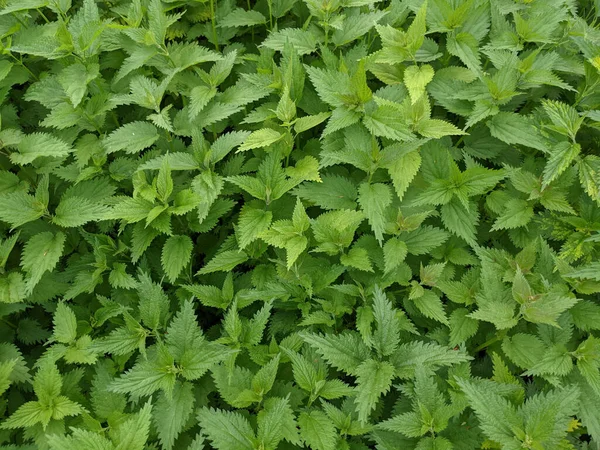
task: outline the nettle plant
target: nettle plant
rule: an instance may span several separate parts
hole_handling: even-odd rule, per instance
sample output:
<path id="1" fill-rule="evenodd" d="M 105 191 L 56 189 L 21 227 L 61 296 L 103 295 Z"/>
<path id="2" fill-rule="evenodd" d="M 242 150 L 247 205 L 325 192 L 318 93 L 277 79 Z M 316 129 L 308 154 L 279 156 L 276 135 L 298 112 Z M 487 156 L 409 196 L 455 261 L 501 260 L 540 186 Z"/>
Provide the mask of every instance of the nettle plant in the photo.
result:
<path id="1" fill-rule="evenodd" d="M 0 0 L 0 448 L 10 450 L 296 450 L 598 449 L 600 444 L 600 184 L 600 39 L 598 2 L 580 0 L 135 0 Z"/>

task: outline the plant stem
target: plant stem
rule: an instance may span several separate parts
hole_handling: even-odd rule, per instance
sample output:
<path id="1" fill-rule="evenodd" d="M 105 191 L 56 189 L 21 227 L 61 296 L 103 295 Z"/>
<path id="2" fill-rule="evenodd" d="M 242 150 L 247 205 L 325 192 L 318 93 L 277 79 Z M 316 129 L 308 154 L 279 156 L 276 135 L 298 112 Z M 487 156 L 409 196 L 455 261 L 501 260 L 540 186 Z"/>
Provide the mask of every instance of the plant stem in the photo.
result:
<path id="1" fill-rule="evenodd" d="M 216 18 L 215 14 L 216 4 L 216 0 L 210 0 L 210 6 L 211 22 L 213 38 L 214 44 L 217 51 L 219 51 L 219 47 L 218 38 L 216 27 Z"/>
<path id="2" fill-rule="evenodd" d="M 255 41 L 255 39 L 254 26 L 252 26 L 250 28 L 251 34 L 251 38 L 253 45 Z M 247 0 L 247 8 L 249 11 L 253 9 L 252 8 L 250 0 Z"/>
<path id="3" fill-rule="evenodd" d="M 50 23 L 49 19 L 47 18 L 39 8 L 36 8 L 37 11 L 42 17 L 46 23 Z"/>
<path id="4" fill-rule="evenodd" d="M 25 65 L 22 61 L 22 59 L 17 58 L 11 53 L 9 53 L 9 57 L 10 56 L 20 65 L 32 76 L 34 80 L 39 81 L 38 77 L 28 68 Z"/>
<path id="5" fill-rule="evenodd" d="M 482 344 L 476 348 L 473 352 L 476 353 L 490 346 L 495 343 L 505 338 L 506 332 L 503 331 L 498 334 L 492 338 Z"/>
<path id="6" fill-rule="evenodd" d="M 268 7 L 269 11 L 269 18 L 270 30 L 274 29 L 273 28 L 273 24 L 272 5 L 272 0 L 267 0 Z"/>

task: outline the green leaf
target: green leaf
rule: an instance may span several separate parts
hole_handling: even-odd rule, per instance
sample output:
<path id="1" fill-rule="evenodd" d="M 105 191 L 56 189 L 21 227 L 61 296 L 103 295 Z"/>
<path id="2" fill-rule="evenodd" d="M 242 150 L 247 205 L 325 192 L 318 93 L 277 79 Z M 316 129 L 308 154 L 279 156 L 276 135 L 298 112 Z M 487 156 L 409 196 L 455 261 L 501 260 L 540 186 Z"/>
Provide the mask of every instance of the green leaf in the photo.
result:
<path id="1" fill-rule="evenodd" d="M 451 313 L 449 318 L 450 336 L 450 345 L 460 345 L 477 333 L 479 326 L 479 322 L 468 316 L 469 312 L 466 308 L 458 308 Z"/>
<path id="2" fill-rule="evenodd" d="M 387 12 L 383 11 L 375 11 L 370 13 L 364 14 L 350 15 L 346 18 L 342 27 L 335 30 L 332 36 L 332 42 L 337 46 L 341 46 L 349 43 L 357 39 L 365 34 L 374 27 L 379 20 L 386 15 Z"/>
<path id="3" fill-rule="evenodd" d="M 248 260 L 248 255 L 242 251 L 228 250 L 218 254 L 209 261 L 198 273 L 201 274 L 206 274 L 219 271 L 224 271 L 226 272 L 231 270 L 238 265 L 243 263 Z"/>
<path id="4" fill-rule="evenodd" d="M 295 120 L 294 125 L 294 131 L 298 134 L 308 130 L 320 124 L 326 120 L 330 117 L 330 112 L 322 112 L 315 115 L 310 115 L 301 117 Z"/>
<path id="5" fill-rule="evenodd" d="M 78 196 L 71 196 L 62 200 L 56 209 L 52 222 L 63 227 L 77 227 L 93 221 L 100 221 L 106 216 L 109 210 L 107 206 L 93 202 L 85 198 Z"/>
<path id="6" fill-rule="evenodd" d="M 298 418 L 298 422 L 300 429 L 300 434 L 306 445 L 315 450 L 336 450 L 337 436 L 334 424 L 324 413 L 319 410 L 314 410 L 309 412 L 301 412 Z"/>
<path id="7" fill-rule="evenodd" d="M 338 108 L 346 106 L 342 98 L 343 94 L 351 91 L 349 76 L 345 73 L 309 66 L 305 66 L 306 70 L 312 83 L 315 88 L 320 99 L 332 106 Z"/>
<path id="8" fill-rule="evenodd" d="M 209 87 L 204 85 L 198 85 L 193 88 L 190 92 L 189 117 L 193 121 L 204 108 L 208 103 L 217 93 L 217 89 L 213 87 Z"/>
<path id="9" fill-rule="evenodd" d="M 61 436 L 57 434 L 49 434 L 47 437 L 49 446 L 51 450 L 76 450 L 84 448 L 91 450 L 113 450 L 114 448 L 113 444 L 106 438 L 94 431 L 89 431 L 78 428 L 73 428 L 71 436 Z"/>
<path id="10" fill-rule="evenodd" d="M 149 350 L 148 360 L 143 360 L 139 362 L 110 384 L 109 390 L 116 393 L 128 393 L 134 398 L 139 398 L 145 396 L 151 395 L 157 391 L 162 390 L 171 395 L 173 387 L 175 383 L 175 375 L 169 371 L 169 362 L 172 367 L 172 360 L 163 350 L 154 348 Z"/>
<path id="11" fill-rule="evenodd" d="M 469 207 L 467 210 L 464 205 L 455 198 L 453 200 L 441 206 L 441 217 L 445 227 L 450 231 L 456 235 L 463 238 L 468 243 L 472 245 L 476 243 L 476 227 L 479 221 L 479 215 L 475 203 L 469 203 Z"/>
<path id="12" fill-rule="evenodd" d="M 289 89 L 286 85 L 282 93 L 275 112 L 278 119 L 284 123 L 289 123 L 295 118 L 296 114 L 296 105 L 290 97 Z"/>
<path id="13" fill-rule="evenodd" d="M 348 109 L 345 107 L 339 107 L 334 109 L 329 119 L 325 129 L 322 135 L 323 137 L 327 136 L 336 131 L 344 129 L 349 127 L 359 122 L 360 118 L 360 114 L 353 110 Z"/>
<path id="14" fill-rule="evenodd" d="M 306 156 L 298 161 L 294 167 L 287 167 L 285 171 L 287 175 L 295 181 L 299 182 L 308 180 L 313 181 L 321 182 L 322 181 L 319 174 L 319 161 L 315 158 L 311 156 Z"/>
<path id="15" fill-rule="evenodd" d="M 440 367 L 450 366 L 462 363 L 471 359 L 466 353 L 432 343 L 425 343 L 418 341 L 412 341 L 412 342 L 400 345 L 399 349 L 391 356 L 390 361 L 396 368 L 396 375 L 403 378 L 413 378 L 416 368 L 423 367 L 435 370 Z"/>
<path id="16" fill-rule="evenodd" d="M 563 142 L 554 147 L 554 148 L 551 152 L 546 165 L 544 169 L 542 187 L 544 189 L 555 180 L 566 170 L 581 151 L 581 146 L 578 144 L 574 144 L 567 142 Z"/>
<path id="17" fill-rule="evenodd" d="M 160 284 L 154 283 L 150 276 L 146 273 L 141 272 L 138 277 L 139 281 L 137 287 L 137 292 L 140 299 L 139 304 L 139 310 L 142 321 L 146 326 L 152 329 L 157 329 L 159 325 L 165 320 L 169 307 L 169 301 Z"/>
<path id="18" fill-rule="evenodd" d="M 140 222 L 138 221 L 146 220 L 149 216 L 154 207 L 154 203 L 148 201 L 141 198 L 136 198 L 122 197 L 118 203 L 108 212 L 105 218 L 108 219 L 121 219 L 131 223 Z"/>
<path id="19" fill-rule="evenodd" d="M 414 20 L 408 28 L 406 34 L 406 41 L 407 47 L 411 54 L 415 54 L 416 52 L 423 44 L 426 33 L 426 21 L 428 2 L 424 1 L 419 9 L 416 13 Z"/>
<path id="20" fill-rule="evenodd" d="M 124 125 L 111 133 L 103 142 L 104 147 L 109 154 L 122 150 L 129 154 L 137 153 L 154 144 L 159 138 L 158 132 L 155 126 L 147 122 L 136 121 Z"/>
<path id="21" fill-rule="evenodd" d="M 472 34 L 465 32 L 455 32 L 449 33 L 447 45 L 448 52 L 453 55 L 458 57 L 468 68 L 477 73 L 481 72 L 481 66 L 478 46 L 478 42 Z"/>
<path id="22" fill-rule="evenodd" d="M 247 131 L 233 131 L 233 132 L 222 134 L 211 144 L 211 160 L 213 163 L 217 163 L 227 156 L 234 148 L 242 144 L 244 141 L 251 133 Z"/>
<path id="23" fill-rule="evenodd" d="M 272 220 L 272 212 L 254 208 L 248 206 L 244 206 L 240 214 L 236 229 L 236 236 L 237 236 L 240 249 L 244 249 L 246 247 L 252 242 L 259 237 L 259 235 L 268 229 Z"/>
<path id="24" fill-rule="evenodd" d="M 348 179 L 340 176 L 332 175 L 322 175 L 322 183 L 304 183 L 298 187 L 295 191 L 299 197 L 317 205 L 326 210 L 339 209 L 356 209 L 357 190 L 354 184 Z"/>
<path id="25" fill-rule="evenodd" d="M 363 118 L 363 124 L 372 134 L 397 141 L 410 141 L 414 140 L 414 136 L 411 132 L 405 120 L 399 120 L 399 113 L 398 109 L 391 106 L 381 105 L 372 111 L 367 111 Z M 348 125 L 350 125 L 355 122 L 349 122 Z"/>
<path id="26" fill-rule="evenodd" d="M 243 416 L 236 412 L 232 412 L 217 410 L 206 408 L 201 408 L 197 415 L 198 420 L 202 429 L 217 450 L 253 450 L 255 437 L 254 433 L 249 423 Z"/>
<path id="27" fill-rule="evenodd" d="M 31 427 L 39 423 L 46 424 L 48 423 L 50 418 L 48 413 L 37 401 L 30 401 L 23 404 L 7 419 L 0 425 L 0 428 L 6 429 L 25 428 Z"/>
<path id="28" fill-rule="evenodd" d="M 419 121 L 417 125 L 417 131 L 423 136 L 438 139 L 445 136 L 458 135 L 463 135 L 467 134 L 452 124 L 443 120 L 437 119 L 425 119 Z"/>
<path id="29" fill-rule="evenodd" d="M 87 85 L 93 80 L 99 76 L 99 65 L 93 63 L 86 66 L 80 62 L 76 62 L 62 70 L 59 75 L 59 80 L 68 97 L 75 108 L 80 104 L 87 90 Z"/>
<path id="30" fill-rule="evenodd" d="M 265 450 L 274 450 L 278 447 L 280 440 L 285 439 L 292 443 L 299 445 L 300 443 L 294 414 L 287 398 L 271 398 L 266 401 L 264 409 L 258 415 L 258 428 L 257 439 Z"/>
<path id="31" fill-rule="evenodd" d="M 115 450 L 144 450 L 149 433 L 152 411 L 152 405 L 149 400 L 138 412 L 132 415 L 127 419 L 120 423 L 112 435 L 112 440 L 116 443 Z"/>
<path id="32" fill-rule="evenodd" d="M 283 349 L 286 356 L 291 360 L 294 380 L 299 387 L 305 391 L 310 392 L 314 389 L 319 377 L 316 369 L 312 362 L 302 355 L 291 350 L 289 350 L 284 347 Z"/>
<path id="33" fill-rule="evenodd" d="M 317 40 L 312 32 L 298 28 L 285 28 L 281 30 L 269 33 L 268 37 L 262 42 L 262 46 L 278 51 L 282 52 L 286 44 L 291 44 L 298 53 L 300 55 L 308 54 L 314 52 L 317 46 Z"/>
<path id="34" fill-rule="evenodd" d="M 505 206 L 505 211 L 497 218 L 492 227 L 492 231 L 497 230 L 518 228 L 527 225 L 533 216 L 533 209 L 527 201 L 513 198 L 508 201 Z"/>
<path id="35" fill-rule="evenodd" d="M 392 201 L 392 195 L 389 186 L 381 183 L 372 184 L 364 183 L 359 188 L 359 192 L 358 201 L 369 222 L 377 240 L 382 244 L 386 221 L 386 213 L 388 208 Z"/>
<path id="36" fill-rule="evenodd" d="M 28 275 L 26 287 L 26 292 L 31 293 L 33 289 L 41 279 L 45 272 L 53 270 L 57 264 L 63 252 L 63 248 L 66 238 L 64 234 L 60 232 L 55 234 L 51 232 L 41 232 L 30 238 L 24 248 L 21 260 L 21 265 L 23 269 Z"/>
<path id="37" fill-rule="evenodd" d="M 64 344 L 68 344 L 74 341 L 77 335 L 77 320 L 75 315 L 71 308 L 70 308 L 63 302 L 59 302 L 54 314 L 53 321 L 54 330 L 53 331 L 53 339 Z"/>
<path id="38" fill-rule="evenodd" d="M 31 163 L 38 158 L 44 157 L 59 158 L 69 155 L 73 150 L 71 146 L 64 141 L 48 133 L 36 133 L 25 136 L 21 139 L 17 147 L 19 153 L 11 153 L 10 157 L 12 162 L 16 164 L 23 165 Z"/>
<path id="39" fill-rule="evenodd" d="M 218 343 L 208 341 L 203 337 L 202 329 L 198 326 L 194 310 L 194 304 L 190 301 L 186 301 L 168 327 L 166 342 L 169 353 L 179 365 L 181 375 L 188 380 L 196 380 L 203 376 L 208 370 L 231 355 L 233 351 Z"/>
<path id="40" fill-rule="evenodd" d="M 0 394 L 3 394 L 10 386 L 12 382 L 10 378 L 16 363 L 15 359 L 11 361 L 0 362 Z"/>
<path id="41" fill-rule="evenodd" d="M 389 391 L 394 376 L 395 370 L 394 366 L 388 362 L 376 361 L 372 359 L 368 359 L 361 364 L 356 370 L 357 376 L 357 390 L 355 400 L 356 409 L 360 422 L 366 423 L 371 412 L 375 407 L 377 402 L 381 396 Z"/>
<path id="42" fill-rule="evenodd" d="M 489 389 L 485 389 L 485 385 L 465 380 L 456 381 L 469 400 L 469 405 L 475 412 L 480 420 L 480 425 L 484 434 L 493 440 L 506 445 L 511 445 L 515 437 L 514 433 L 524 429 L 522 419 L 519 418 L 515 409 L 508 401 Z"/>
<path id="43" fill-rule="evenodd" d="M 270 391 L 273 386 L 276 377 L 280 359 L 279 353 L 278 355 L 262 367 L 256 374 L 253 378 L 251 384 L 254 391 L 262 396 Z"/>
<path id="44" fill-rule="evenodd" d="M 265 128 L 252 132 L 238 148 L 238 152 L 259 148 L 267 147 L 272 144 L 278 141 L 284 137 L 284 135 L 275 130 L 268 128 Z"/>
<path id="45" fill-rule="evenodd" d="M 391 355 L 397 348 L 400 341 L 400 322 L 396 310 L 392 307 L 392 303 L 388 299 L 384 292 L 380 288 L 376 287 L 373 296 L 373 316 L 377 325 L 376 329 L 373 335 L 373 343 L 379 354 L 386 356 Z"/>
<path id="46" fill-rule="evenodd" d="M 517 144 L 537 149 L 546 152 L 548 149 L 537 130 L 529 118 L 515 113 L 505 112 L 500 112 L 487 122 L 487 126 L 494 137 L 508 144 Z"/>
<path id="47" fill-rule="evenodd" d="M 576 109 L 569 105 L 558 101 L 546 100 L 542 100 L 542 106 L 545 112 L 548 116 L 553 124 L 551 129 L 567 136 L 573 141 L 584 120 L 584 117 L 579 115 Z"/>
<path id="48" fill-rule="evenodd" d="M 114 263 L 113 268 L 110 273 L 109 278 L 109 283 L 114 287 L 126 289 L 131 289 L 136 287 L 137 283 L 132 275 L 131 275 L 126 272 L 126 265 L 122 263 Z"/>
<path id="49" fill-rule="evenodd" d="M 443 304 L 438 295 L 433 290 L 425 289 L 423 295 L 413 300 L 418 310 L 426 317 L 431 318 L 446 325 L 449 324 Z"/>
<path id="50" fill-rule="evenodd" d="M 393 237 L 388 240 L 383 247 L 384 257 L 385 273 L 389 272 L 401 265 L 401 264 L 405 259 L 407 255 L 408 249 L 405 242 Z"/>
<path id="51" fill-rule="evenodd" d="M 162 447 L 166 450 L 171 450 L 174 446 L 175 440 L 182 431 L 192 413 L 195 400 L 193 393 L 193 385 L 187 382 L 182 384 L 176 384 L 171 397 L 167 397 L 164 393 L 160 394 L 157 400 L 155 410 L 152 418 L 157 430 Z"/>
<path id="52" fill-rule="evenodd" d="M 600 281 L 600 262 L 593 262 L 588 264 L 577 267 L 572 270 L 568 271 L 565 275 L 570 278 L 585 279 Z"/>
<path id="53" fill-rule="evenodd" d="M 344 266 L 356 268 L 356 269 L 369 272 L 373 272 L 373 268 L 371 262 L 369 258 L 368 252 L 365 248 L 354 247 L 345 254 L 341 255 L 340 261 Z"/>
<path id="54" fill-rule="evenodd" d="M 404 72 L 404 82 L 408 90 L 411 99 L 411 103 L 414 104 L 425 94 L 425 88 L 432 80 L 434 76 L 434 69 L 428 64 L 426 64 L 421 66 L 413 65 L 406 68 Z"/>
<path id="55" fill-rule="evenodd" d="M 300 335 L 304 341 L 316 349 L 320 355 L 333 366 L 350 374 L 356 375 L 359 365 L 369 356 L 369 350 L 363 342 L 359 334 L 352 332 L 346 332 L 338 335 L 322 335 L 310 333 L 301 333 Z"/>
<path id="56" fill-rule="evenodd" d="M 387 167 L 389 174 L 397 194 L 401 201 L 411 182 L 417 174 L 421 165 L 421 157 L 418 151 L 411 151 L 397 158 L 391 163 Z"/>
<path id="57" fill-rule="evenodd" d="M 266 23 L 266 19 L 260 12 L 251 10 L 245 10 L 240 8 L 236 8 L 220 20 L 216 26 L 230 28 L 248 26 L 260 25 Z"/>
<path id="58" fill-rule="evenodd" d="M 579 300 L 576 298 L 572 298 L 556 293 L 551 292 L 543 295 L 539 299 L 535 299 L 524 304 L 521 308 L 522 313 L 524 318 L 529 321 L 535 323 L 542 323 L 555 326 L 560 327 L 557 321 L 561 313 L 572 307 Z"/>
<path id="59" fill-rule="evenodd" d="M 0 219 L 5 222 L 9 223 L 13 229 L 28 222 L 33 221 L 43 216 L 46 210 L 46 206 L 34 197 L 22 191 L 18 191 L 13 193 L 8 193 L 0 195 Z"/>
<path id="60" fill-rule="evenodd" d="M 580 159 L 577 164 L 579 172 L 579 180 L 586 193 L 597 202 L 600 202 L 600 158 L 595 155 L 588 155 L 585 157 Z"/>
<path id="61" fill-rule="evenodd" d="M 8 2 L 4 8 L 0 11 L 0 15 L 5 15 L 20 11 L 31 9 L 42 8 L 46 7 L 48 4 L 48 0 L 14 0 Z"/>
<path id="62" fill-rule="evenodd" d="M 173 235 L 168 238 L 163 247 L 161 257 L 162 266 L 170 282 L 174 283 L 175 281 L 189 262 L 192 255 L 193 243 L 189 236 L 183 236 Z"/>

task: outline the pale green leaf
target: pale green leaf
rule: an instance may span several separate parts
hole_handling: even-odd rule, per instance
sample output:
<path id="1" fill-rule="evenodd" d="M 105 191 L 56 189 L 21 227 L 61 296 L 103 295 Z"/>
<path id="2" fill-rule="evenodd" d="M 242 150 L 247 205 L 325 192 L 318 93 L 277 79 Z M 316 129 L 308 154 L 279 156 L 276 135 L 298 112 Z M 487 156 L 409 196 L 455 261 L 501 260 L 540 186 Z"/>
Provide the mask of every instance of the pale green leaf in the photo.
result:
<path id="1" fill-rule="evenodd" d="M 191 259 L 193 247 L 193 243 L 189 236 L 173 235 L 168 238 L 163 247 L 161 257 L 161 261 L 163 269 L 167 275 L 168 279 L 172 284 L 177 279 L 181 272 L 187 265 Z"/>

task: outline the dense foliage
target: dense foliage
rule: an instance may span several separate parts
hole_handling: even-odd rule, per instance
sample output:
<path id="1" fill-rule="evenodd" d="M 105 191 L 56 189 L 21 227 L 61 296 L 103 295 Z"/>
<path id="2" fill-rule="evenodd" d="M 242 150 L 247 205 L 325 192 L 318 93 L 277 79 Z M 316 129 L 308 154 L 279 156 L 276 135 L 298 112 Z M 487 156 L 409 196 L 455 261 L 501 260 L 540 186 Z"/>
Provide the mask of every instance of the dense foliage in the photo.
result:
<path id="1" fill-rule="evenodd" d="M 345 450 L 596 449 L 600 447 L 600 227 L 600 30 L 595 27 L 599 2 L 568 0 L 221 0 L 0 0 L 0 448 L 14 450 L 267 450 L 282 449 Z"/>

